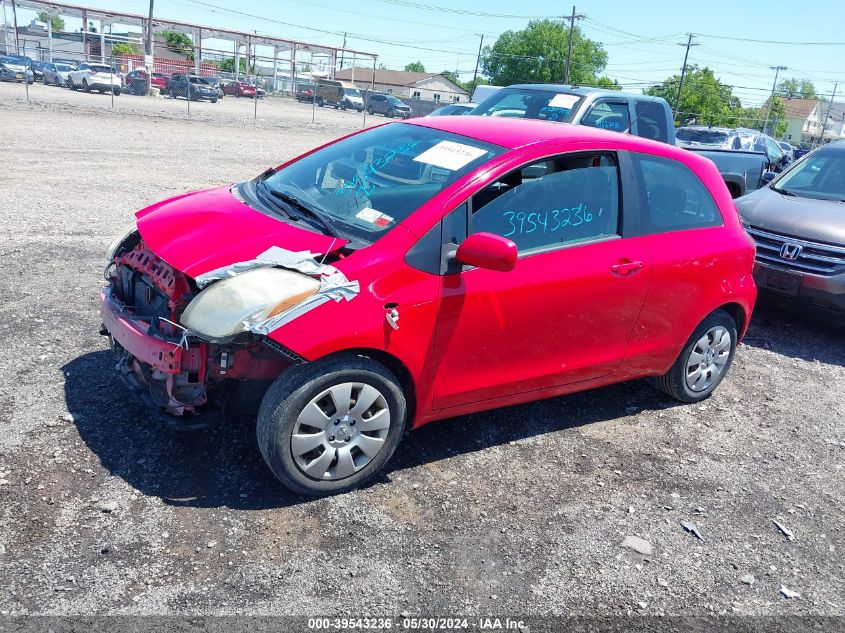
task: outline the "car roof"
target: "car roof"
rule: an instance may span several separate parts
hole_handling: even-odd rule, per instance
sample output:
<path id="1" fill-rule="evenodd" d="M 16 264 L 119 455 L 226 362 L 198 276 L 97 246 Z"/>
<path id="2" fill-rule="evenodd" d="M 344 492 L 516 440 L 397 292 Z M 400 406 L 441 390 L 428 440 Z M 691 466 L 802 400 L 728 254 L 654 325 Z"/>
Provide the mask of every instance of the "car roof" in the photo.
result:
<path id="1" fill-rule="evenodd" d="M 698 125 L 690 125 L 686 126 L 683 126 L 677 129 L 683 129 L 701 131 L 705 130 L 719 132 L 729 134 L 733 133 L 737 133 L 737 129 L 725 127 L 716 126 Z"/>
<path id="2" fill-rule="evenodd" d="M 548 141 L 567 141 L 573 144 L 602 142 L 623 143 L 633 150 L 641 149 L 652 154 L 657 147 L 660 154 L 682 157 L 688 162 L 687 157 L 693 154 L 687 150 L 681 149 L 665 143 L 650 140 L 628 134 L 585 126 L 534 119 L 466 115 L 459 117 L 422 117 L 409 120 L 401 123 L 427 127 L 465 136 L 514 150 L 533 144 Z"/>
<path id="3" fill-rule="evenodd" d="M 663 101 L 661 98 L 642 94 L 618 91 L 609 89 L 588 87 L 575 85 L 557 84 L 515 84 L 501 88 L 504 89 L 539 90 L 548 91 L 564 91 L 582 96 L 592 95 L 609 96 L 616 96 L 623 95 L 627 97 L 645 100 Z"/>

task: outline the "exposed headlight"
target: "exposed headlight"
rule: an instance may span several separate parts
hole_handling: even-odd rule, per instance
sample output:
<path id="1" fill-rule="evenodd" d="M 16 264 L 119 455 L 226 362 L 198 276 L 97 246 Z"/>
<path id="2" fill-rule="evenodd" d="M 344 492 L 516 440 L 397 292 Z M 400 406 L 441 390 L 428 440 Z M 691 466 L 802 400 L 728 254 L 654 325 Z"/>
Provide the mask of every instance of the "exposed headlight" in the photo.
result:
<path id="1" fill-rule="evenodd" d="M 134 224 L 128 228 L 118 237 L 111 243 L 106 252 L 106 261 L 111 264 L 119 248 L 125 240 L 126 241 L 137 229 Z"/>
<path id="2" fill-rule="evenodd" d="M 246 330 L 244 323 L 260 323 L 295 306 L 316 293 L 321 285 L 317 280 L 297 272 L 273 268 L 259 268 L 214 283 L 199 293 L 190 303 L 182 314 L 181 323 L 190 330 L 206 338 L 214 340 L 226 338 Z"/>

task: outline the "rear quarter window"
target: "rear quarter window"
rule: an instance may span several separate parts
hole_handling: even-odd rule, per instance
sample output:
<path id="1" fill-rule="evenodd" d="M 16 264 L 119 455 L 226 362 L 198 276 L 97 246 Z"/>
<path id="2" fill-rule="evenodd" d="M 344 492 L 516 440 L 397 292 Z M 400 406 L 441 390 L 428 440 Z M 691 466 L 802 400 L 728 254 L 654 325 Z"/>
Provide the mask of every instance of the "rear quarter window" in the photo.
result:
<path id="1" fill-rule="evenodd" d="M 635 111 L 637 127 L 637 135 L 641 137 L 653 140 L 664 141 L 668 139 L 666 111 L 661 103 L 645 101 L 637 101 L 635 104 Z"/>
<path id="2" fill-rule="evenodd" d="M 643 222 L 645 231 L 649 233 L 660 233 L 718 226 L 723 225 L 723 219 L 717 206 L 710 193 L 698 176 L 682 163 L 666 158 L 641 154 L 633 154 L 635 162 L 638 166 L 645 198 Z"/>

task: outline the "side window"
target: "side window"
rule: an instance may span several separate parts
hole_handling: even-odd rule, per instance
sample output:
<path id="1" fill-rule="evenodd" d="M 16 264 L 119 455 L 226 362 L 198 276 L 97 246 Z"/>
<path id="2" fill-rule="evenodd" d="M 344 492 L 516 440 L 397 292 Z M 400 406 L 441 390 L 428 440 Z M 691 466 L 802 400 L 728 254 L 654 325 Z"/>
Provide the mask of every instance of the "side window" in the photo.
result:
<path id="1" fill-rule="evenodd" d="M 472 197 L 471 233 L 488 232 L 511 238 L 517 245 L 520 253 L 529 253 L 566 244 L 605 239 L 619 235 L 620 200 L 619 171 L 615 156 L 608 154 L 582 154 L 557 157 L 537 162 L 509 173 Z"/>
<path id="2" fill-rule="evenodd" d="M 659 233 L 723 225 L 722 216 L 707 188 L 691 170 L 680 162 L 660 157 L 643 155 L 635 155 L 640 168 L 647 198 L 647 212 L 644 218 L 644 227 L 647 232 Z"/>
<path id="3" fill-rule="evenodd" d="M 662 104 L 651 101 L 635 101 L 635 112 L 637 120 L 637 134 L 641 137 L 653 140 L 664 140 L 668 138 L 666 113 Z"/>
<path id="4" fill-rule="evenodd" d="M 630 120 L 627 102 L 599 102 L 593 106 L 589 112 L 585 115 L 581 121 L 581 125 L 617 131 L 624 131 L 630 126 Z"/>

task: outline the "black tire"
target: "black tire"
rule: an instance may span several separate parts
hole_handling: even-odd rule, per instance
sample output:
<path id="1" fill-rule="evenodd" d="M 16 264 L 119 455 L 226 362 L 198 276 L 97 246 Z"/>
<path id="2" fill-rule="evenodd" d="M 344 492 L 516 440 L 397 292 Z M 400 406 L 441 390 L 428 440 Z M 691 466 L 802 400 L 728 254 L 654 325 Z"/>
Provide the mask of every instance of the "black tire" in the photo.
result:
<path id="1" fill-rule="evenodd" d="M 119 96 L 121 95 L 121 91 L 120 88 L 114 88 L 113 90 L 114 96 Z"/>
<path id="2" fill-rule="evenodd" d="M 56 87 L 61 87 L 60 81 L 59 80 L 59 76 L 55 77 L 54 82 Z"/>
<path id="3" fill-rule="evenodd" d="M 42 82 L 45 86 L 49 85 L 46 75 L 42 75 Z"/>
<path id="4" fill-rule="evenodd" d="M 395 114 L 393 110 L 394 109 L 389 109 L 387 112 L 386 116 L 392 119 L 393 117 L 394 119 Z"/>
<path id="5" fill-rule="evenodd" d="M 178 98 L 177 97 L 175 89 L 171 88 L 170 87 L 169 93 L 170 97 L 174 99 Z"/>
<path id="6" fill-rule="evenodd" d="M 322 98 L 320 97 L 319 96 L 316 100 L 317 106 L 319 107 L 323 107 L 324 103 Z"/>
<path id="7" fill-rule="evenodd" d="M 82 86 L 85 92 L 91 93 L 91 89 L 88 83 L 87 84 L 87 80 L 83 79 Z"/>
<path id="8" fill-rule="evenodd" d="M 372 116 L 374 114 L 374 110 L 372 106 L 369 106 L 367 109 L 368 114 Z"/>
<path id="9" fill-rule="evenodd" d="M 216 98 L 214 98 L 210 100 L 212 104 L 213 103 L 217 103 L 218 99 Z"/>
<path id="10" fill-rule="evenodd" d="M 692 334 L 669 371 L 655 380 L 659 389 L 676 400 L 686 403 L 694 403 L 704 400 L 710 396 L 727 374 L 732 364 L 737 344 L 737 324 L 731 316 L 723 310 L 718 309 L 705 318 Z M 730 346 L 727 360 L 717 379 L 708 387 L 700 391 L 694 391 L 687 384 L 687 370 L 689 358 L 699 340 L 713 327 L 724 327 L 730 335 Z"/>
<path id="11" fill-rule="evenodd" d="M 262 400 L 257 419 L 257 437 L 259 448 L 266 462 L 274 474 L 285 487 L 298 494 L 314 496 L 340 493 L 359 487 L 378 473 L 392 457 L 405 431 L 407 412 L 405 396 L 396 377 L 384 366 L 368 357 L 352 354 L 342 354 L 330 358 L 292 367 L 284 371 L 271 386 Z M 360 382 L 376 388 L 384 398 L 391 413 L 391 423 L 382 447 L 361 470 L 343 479 L 331 480 L 316 479 L 304 473 L 296 463 L 291 451 L 291 438 L 299 413 L 321 392 L 331 387 L 346 382 Z"/>

